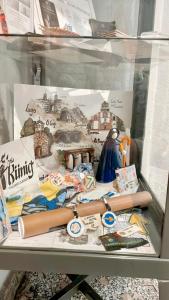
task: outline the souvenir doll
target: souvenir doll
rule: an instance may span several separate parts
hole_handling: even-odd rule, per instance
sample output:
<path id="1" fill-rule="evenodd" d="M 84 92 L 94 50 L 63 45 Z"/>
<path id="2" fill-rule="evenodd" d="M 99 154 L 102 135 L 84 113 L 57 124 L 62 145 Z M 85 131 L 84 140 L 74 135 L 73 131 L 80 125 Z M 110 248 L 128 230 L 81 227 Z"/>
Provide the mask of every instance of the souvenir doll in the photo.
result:
<path id="1" fill-rule="evenodd" d="M 126 167 L 127 165 L 127 159 L 128 147 L 130 146 L 131 142 L 130 136 L 129 138 L 126 134 L 125 136 L 122 137 L 120 141 L 119 149 L 122 155 L 122 167 Z"/>
<path id="2" fill-rule="evenodd" d="M 96 180 L 99 182 L 107 183 L 112 181 L 116 179 L 115 170 L 122 167 L 121 154 L 120 156 L 119 148 L 120 142 L 118 141 L 119 131 L 118 129 L 114 128 L 109 131 L 109 132 L 105 142 L 102 150 L 100 159 L 96 175 Z"/>

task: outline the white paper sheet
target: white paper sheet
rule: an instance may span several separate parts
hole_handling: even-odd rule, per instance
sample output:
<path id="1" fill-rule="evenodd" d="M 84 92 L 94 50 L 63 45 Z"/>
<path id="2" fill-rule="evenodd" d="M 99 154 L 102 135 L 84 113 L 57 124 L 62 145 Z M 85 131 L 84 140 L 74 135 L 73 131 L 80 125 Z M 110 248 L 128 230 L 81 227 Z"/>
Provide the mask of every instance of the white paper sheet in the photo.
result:
<path id="1" fill-rule="evenodd" d="M 34 32 L 33 12 L 33 7 L 34 1 L 32 0 L 4 0 L 4 10 L 6 17 L 7 24 L 9 33 L 19 34 L 23 34 L 29 32 Z"/>

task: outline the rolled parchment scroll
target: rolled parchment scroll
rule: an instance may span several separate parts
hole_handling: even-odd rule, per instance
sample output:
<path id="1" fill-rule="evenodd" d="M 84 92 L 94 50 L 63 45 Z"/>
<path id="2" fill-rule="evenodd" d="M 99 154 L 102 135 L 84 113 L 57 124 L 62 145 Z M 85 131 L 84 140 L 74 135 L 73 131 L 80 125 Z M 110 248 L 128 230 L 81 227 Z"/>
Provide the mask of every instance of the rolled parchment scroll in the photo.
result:
<path id="1" fill-rule="evenodd" d="M 69 208 L 60 208 L 50 211 L 37 213 L 25 216 L 20 217 L 18 221 L 18 228 L 21 238 L 27 238 L 33 236 L 38 235 L 49 232 L 53 228 L 63 225 L 67 224 L 74 216 L 73 211 Z M 111 198 L 107 201 L 111 208 L 115 212 L 120 211 L 125 209 L 129 209 L 137 206 L 144 207 L 148 206 L 152 200 L 151 194 L 145 191 L 144 192 L 140 192 L 133 194 L 120 196 Z M 77 205 L 77 210 L 79 217 L 82 217 L 99 213 L 103 214 L 106 210 L 104 202 L 101 200 L 95 200 L 89 203 L 84 203 Z"/>

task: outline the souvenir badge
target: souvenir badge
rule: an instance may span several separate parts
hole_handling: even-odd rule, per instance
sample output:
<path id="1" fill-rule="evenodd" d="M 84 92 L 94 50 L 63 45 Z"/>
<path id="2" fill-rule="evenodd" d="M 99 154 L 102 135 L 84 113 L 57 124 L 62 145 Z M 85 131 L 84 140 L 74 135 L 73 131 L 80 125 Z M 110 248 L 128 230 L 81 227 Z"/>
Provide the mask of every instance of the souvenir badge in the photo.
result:
<path id="1" fill-rule="evenodd" d="M 67 227 L 67 231 L 70 236 L 76 238 L 76 237 L 80 237 L 83 234 L 84 230 L 84 225 L 82 221 L 78 218 L 76 218 L 72 219 L 68 224 Z"/>
<path id="2" fill-rule="evenodd" d="M 117 220 L 116 216 L 111 210 L 111 208 L 106 199 L 107 198 L 103 198 L 103 200 L 107 210 L 102 216 L 102 222 L 104 226 L 110 228 L 114 226 L 116 224 Z"/>
<path id="3" fill-rule="evenodd" d="M 109 228 L 114 226 L 116 223 L 116 216 L 113 212 L 109 211 L 107 211 L 103 214 L 102 218 L 102 222 L 105 227 L 109 227 Z"/>
<path id="4" fill-rule="evenodd" d="M 71 220 L 67 225 L 67 231 L 70 236 L 74 238 L 79 237 L 83 234 L 85 228 L 83 223 L 79 217 L 78 218 L 78 213 L 76 207 L 73 208 L 74 219 Z"/>

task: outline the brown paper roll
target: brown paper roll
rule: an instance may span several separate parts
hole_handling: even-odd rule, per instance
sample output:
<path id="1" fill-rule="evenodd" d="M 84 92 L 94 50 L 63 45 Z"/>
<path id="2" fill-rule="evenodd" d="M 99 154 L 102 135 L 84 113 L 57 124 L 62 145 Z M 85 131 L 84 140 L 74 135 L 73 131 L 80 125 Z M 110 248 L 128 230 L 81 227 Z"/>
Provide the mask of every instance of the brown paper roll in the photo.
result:
<path id="1" fill-rule="evenodd" d="M 74 216 L 72 209 L 68 208 L 62 208 L 56 209 L 51 211 L 43 212 L 25 216 L 19 218 L 18 222 L 18 226 L 20 234 L 22 238 L 26 238 L 32 236 L 38 235 L 49 232 L 51 228 L 67 224 Z M 108 203 L 114 212 L 139 206 L 142 207 L 146 207 L 152 200 L 151 194 L 147 192 L 140 192 L 133 194 L 114 197 L 108 200 Z M 102 214 L 106 211 L 105 204 L 100 200 L 96 200 L 91 202 L 77 205 L 77 212 L 80 217 L 91 215 L 99 213 Z"/>

